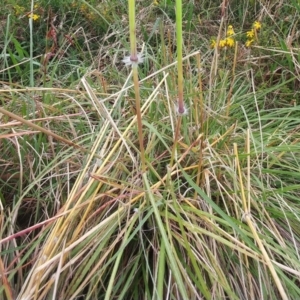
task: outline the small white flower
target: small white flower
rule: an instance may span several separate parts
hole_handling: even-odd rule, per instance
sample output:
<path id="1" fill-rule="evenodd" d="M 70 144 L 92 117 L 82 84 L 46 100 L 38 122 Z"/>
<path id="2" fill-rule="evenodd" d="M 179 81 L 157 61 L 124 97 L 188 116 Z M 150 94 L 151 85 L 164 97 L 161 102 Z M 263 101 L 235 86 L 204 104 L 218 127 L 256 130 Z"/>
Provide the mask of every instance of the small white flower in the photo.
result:
<path id="1" fill-rule="evenodd" d="M 175 108 L 176 112 L 179 116 L 183 116 L 188 114 L 188 107 L 187 109 L 185 105 L 183 108 L 183 111 L 179 111 L 179 107 L 178 104 L 175 104 Z"/>
<path id="2" fill-rule="evenodd" d="M 130 65 L 134 66 L 144 62 L 144 58 L 142 53 L 139 53 L 135 56 L 137 57 L 130 56 L 126 56 L 122 61 L 126 66 L 130 66 Z"/>

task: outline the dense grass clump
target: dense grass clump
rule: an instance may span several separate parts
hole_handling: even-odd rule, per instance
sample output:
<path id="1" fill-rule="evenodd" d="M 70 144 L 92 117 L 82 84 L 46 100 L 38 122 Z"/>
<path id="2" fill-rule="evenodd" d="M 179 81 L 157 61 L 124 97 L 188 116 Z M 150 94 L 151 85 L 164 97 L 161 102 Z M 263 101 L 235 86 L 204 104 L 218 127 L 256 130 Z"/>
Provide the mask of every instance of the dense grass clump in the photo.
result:
<path id="1" fill-rule="evenodd" d="M 0 299 L 272 299 L 300 299 L 299 227 L 300 205 L 299 39 L 298 24 L 300 8 L 298 2 L 234 1 L 227 2 L 166 0 L 154 1 L 34 1 L 26 3 L 8 0 L 1 11 L 0 102 Z"/>

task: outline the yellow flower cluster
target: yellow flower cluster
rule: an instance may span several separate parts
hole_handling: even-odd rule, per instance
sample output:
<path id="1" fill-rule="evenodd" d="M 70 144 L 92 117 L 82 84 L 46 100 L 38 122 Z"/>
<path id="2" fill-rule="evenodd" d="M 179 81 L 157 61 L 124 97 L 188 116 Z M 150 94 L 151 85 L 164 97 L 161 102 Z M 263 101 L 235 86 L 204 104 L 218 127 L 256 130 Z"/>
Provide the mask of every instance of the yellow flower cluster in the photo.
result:
<path id="1" fill-rule="evenodd" d="M 18 16 L 25 14 L 25 7 L 24 7 L 18 5 L 14 5 L 13 7 L 15 11 L 15 15 Z M 33 13 L 26 13 L 27 17 L 35 21 L 39 19 L 40 17 L 40 15 L 36 14 L 32 12 Z M 35 4 L 34 6 L 34 10 L 38 9 L 39 8 L 38 4 Z"/>
<path id="2" fill-rule="evenodd" d="M 227 48 L 227 47 L 231 48 L 235 46 L 235 42 L 234 35 L 235 37 L 235 32 L 232 25 L 229 25 L 226 32 L 226 36 L 225 38 L 220 40 L 218 44 L 217 46 L 217 43 L 216 39 L 211 39 L 211 43 L 210 45 L 213 50 L 216 46 L 220 48 Z M 247 39 L 244 46 L 249 47 L 253 44 L 256 39 L 257 42 L 257 34 L 259 30 L 260 30 L 262 25 L 259 21 L 255 21 L 252 26 L 252 29 L 246 32 L 246 35 Z"/>
<path id="3" fill-rule="evenodd" d="M 252 26 L 252 28 L 251 30 L 246 32 L 247 41 L 246 39 L 245 45 L 246 47 L 250 47 L 254 42 L 256 39 L 257 41 L 257 33 L 261 28 L 261 23 L 259 21 L 255 21 Z"/>
<path id="4" fill-rule="evenodd" d="M 37 14 L 30 13 L 29 15 L 28 13 L 28 18 L 33 19 L 31 20 L 35 21 L 37 20 L 41 17 Z"/>
<path id="5" fill-rule="evenodd" d="M 229 25 L 227 31 L 226 36 L 229 37 L 233 36 L 235 33 L 233 29 L 233 26 L 231 25 Z"/>
<path id="6" fill-rule="evenodd" d="M 234 47 L 235 43 L 235 41 L 233 37 L 235 34 L 234 30 L 232 25 L 229 25 L 227 29 L 226 36 L 226 38 L 220 40 L 218 46 L 220 48 L 230 47 Z M 214 39 L 212 39 L 211 42 L 211 48 L 215 48 L 216 44 L 216 40 Z"/>

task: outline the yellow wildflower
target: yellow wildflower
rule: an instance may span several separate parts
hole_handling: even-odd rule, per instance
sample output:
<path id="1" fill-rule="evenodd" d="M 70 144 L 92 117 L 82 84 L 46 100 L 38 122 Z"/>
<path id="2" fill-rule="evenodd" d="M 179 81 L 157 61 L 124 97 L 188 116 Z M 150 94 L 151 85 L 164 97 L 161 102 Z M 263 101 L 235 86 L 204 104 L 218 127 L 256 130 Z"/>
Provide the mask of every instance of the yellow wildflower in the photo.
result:
<path id="1" fill-rule="evenodd" d="M 214 49 L 216 45 L 216 40 L 215 39 L 211 39 L 211 41 L 210 45 L 211 49 Z"/>
<path id="2" fill-rule="evenodd" d="M 30 18 L 34 20 L 35 21 L 39 19 L 41 17 L 39 15 L 31 13 L 31 14 L 28 15 L 28 18 Z"/>
<path id="3" fill-rule="evenodd" d="M 261 27 L 261 23 L 259 21 L 255 21 L 253 24 L 253 28 L 256 30 L 259 30 Z"/>
<path id="4" fill-rule="evenodd" d="M 255 35 L 254 29 L 250 29 L 252 30 L 246 32 L 246 34 L 247 38 L 252 39 Z"/>
<path id="5" fill-rule="evenodd" d="M 227 44 L 226 39 L 222 39 L 221 41 L 220 39 L 219 46 L 220 48 L 224 48 Z"/>
<path id="6" fill-rule="evenodd" d="M 25 8 L 18 5 L 17 5 L 13 6 L 13 7 L 17 16 L 21 14 L 25 11 Z"/>
<path id="7" fill-rule="evenodd" d="M 245 44 L 246 47 L 250 47 L 254 41 L 254 39 L 248 39 Z"/>
<path id="8" fill-rule="evenodd" d="M 226 37 L 229 37 L 235 34 L 234 29 L 233 31 L 233 26 L 231 25 L 229 25 L 227 31 L 226 35 L 228 36 Z"/>
<path id="9" fill-rule="evenodd" d="M 226 45 L 229 47 L 234 47 L 235 43 L 235 40 L 233 38 L 229 37 L 230 38 L 226 38 L 225 42 L 226 40 Z"/>
<path id="10" fill-rule="evenodd" d="M 153 3 L 153 5 L 158 6 L 159 4 L 160 3 L 156 0 L 154 0 Z"/>

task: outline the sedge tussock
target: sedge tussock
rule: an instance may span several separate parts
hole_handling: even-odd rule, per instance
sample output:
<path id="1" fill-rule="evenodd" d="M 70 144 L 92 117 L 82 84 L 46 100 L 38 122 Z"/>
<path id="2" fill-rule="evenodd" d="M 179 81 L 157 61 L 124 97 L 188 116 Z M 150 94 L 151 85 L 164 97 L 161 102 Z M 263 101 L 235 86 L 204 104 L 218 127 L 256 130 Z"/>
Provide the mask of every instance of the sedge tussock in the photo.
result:
<path id="1" fill-rule="evenodd" d="M 194 299 L 300 299 L 299 282 L 300 267 L 299 192 L 300 185 L 299 166 L 299 78 L 297 19 L 299 10 L 295 4 L 279 3 L 278 14 L 271 14 L 275 4 L 270 3 L 263 8 L 250 2 L 239 7 L 233 2 L 223 1 L 220 7 L 207 2 L 184 3 L 176 9 L 166 1 L 136 1 L 135 28 L 131 27 L 136 49 L 130 49 L 128 8 L 127 3 L 113 0 L 95 5 L 86 1 L 54 4 L 41 0 L 33 9 L 17 0 L 11 7 L 4 7 L 1 13 L 3 20 L 0 93 L 0 299 Z M 176 13 L 182 13 L 182 43 L 176 39 Z M 125 53 L 131 54 L 134 71 L 122 62 Z M 37 34 L 29 36 L 24 20 L 31 22 Z M 182 110 L 183 101 L 187 114 L 178 116 L 176 110 Z"/>

